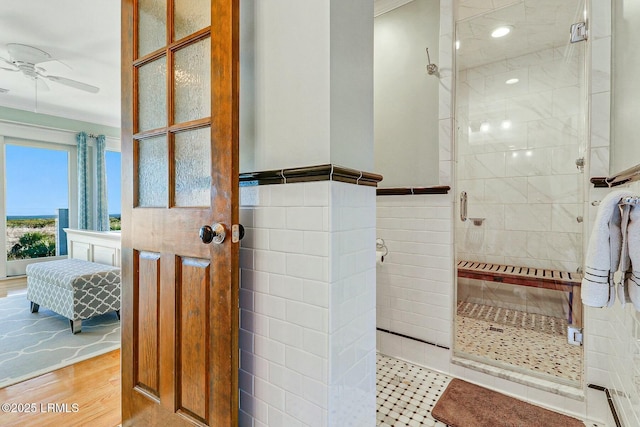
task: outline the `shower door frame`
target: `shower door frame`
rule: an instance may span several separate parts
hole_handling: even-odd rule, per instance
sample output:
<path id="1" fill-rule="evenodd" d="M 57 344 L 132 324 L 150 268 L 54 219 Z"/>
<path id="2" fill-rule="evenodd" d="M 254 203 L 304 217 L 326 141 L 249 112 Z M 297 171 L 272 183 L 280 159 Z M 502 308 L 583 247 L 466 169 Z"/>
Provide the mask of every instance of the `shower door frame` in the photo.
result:
<path id="1" fill-rule="evenodd" d="M 465 186 L 473 180 L 471 179 L 464 180 L 464 167 L 476 168 L 483 167 L 482 162 L 478 161 L 479 165 L 471 162 L 465 161 L 464 154 L 465 147 L 461 146 L 464 140 L 468 144 L 470 132 L 481 130 L 485 123 L 478 123 L 479 128 L 477 130 L 473 129 L 474 125 L 470 119 L 471 115 L 469 113 L 465 118 L 460 109 L 462 104 L 460 96 L 464 89 L 463 85 L 469 82 L 462 75 L 466 73 L 466 77 L 470 74 L 468 69 L 460 71 L 458 66 L 456 66 L 456 93 L 454 96 L 454 115 L 456 126 L 454 149 L 454 184 L 456 189 L 456 198 L 455 203 L 456 215 L 454 215 L 455 228 L 454 232 L 455 240 L 455 256 L 454 269 L 461 257 L 461 249 L 464 245 L 462 241 L 464 229 L 460 225 L 457 214 L 463 212 L 462 202 L 457 197 L 463 191 L 467 191 L 469 199 L 467 224 L 470 224 L 474 219 L 482 224 L 486 220 L 482 217 L 487 217 L 482 209 L 475 209 L 474 204 L 478 205 L 478 197 Z M 570 50 L 573 55 L 577 50 L 579 57 L 577 64 L 578 73 L 576 76 L 577 87 L 570 90 L 579 94 L 578 104 L 580 105 L 580 109 L 576 115 L 575 126 L 575 135 L 571 135 L 577 140 L 576 151 L 576 165 L 571 165 L 574 169 L 577 165 L 580 170 L 577 162 L 582 159 L 582 164 L 584 165 L 585 159 L 588 167 L 589 137 L 588 139 L 589 119 L 588 86 L 589 76 L 589 68 L 587 67 L 590 51 L 589 45 L 582 43 L 573 45 L 569 45 L 569 40 L 563 47 Z M 583 236 L 587 235 L 587 226 L 584 222 L 580 222 L 584 215 L 585 209 L 587 208 L 585 200 L 588 200 L 586 193 L 588 189 L 588 174 L 584 173 L 585 167 L 580 172 L 576 174 L 577 190 L 575 193 L 576 199 L 569 210 L 574 209 L 574 212 L 580 212 L 575 215 L 576 223 L 569 226 L 571 233 L 575 235 L 579 234 L 580 238 L 576 240 L 574 260 L 575 269 L 569 267 L 565 268 L 552 268 L 559 270 L 564 269 L 565 271 L 574 273 L 581 268 L 585 249 L 585 244 Z M 478 361 L 482 363 L 486 363 L 491 361 L 479 356 L 475 357 L 459 350 L 456 341 L 458 325 L 457 316 L 457 311 L 458 299 L 460 296 L 460 287 L 458 281 L 458 275 L 455 273 L 454 310 L 454 322 L 452 342 L 453 342 L 453 354 L 454 358 L 464 358 Z M 488 363 L 497 367 L 515 371 L 515 373 L 524 374 L 535 376 L 540 376 L 530 370 L 519 366 L 512 366 L 505 363 Z M 580 379 L 575 381 L 558 378 L 553 378 L 544 374 L 544 379 L 574 386 L 581 386 L 584 379 L 584 372 L 581 372 Z M 460 38 L 460 25 L 474 20 L 483 15 L 479 15 L 456 22 L 456 46 L 464 46 L 465 40 Z M 531 155 L 526 152 L 531 152 L 530 147 L 525 145 L 519 152 L 518 149 L 510 151 L 505 150 L 504 154 L 505 170 L 509 167 L 506 158 L 506 154 L 512 154 L 515 160 L 516 155 L 521 153 L 525 156 Z M 585 10 L 585 17 L 588 16 L 588 2 L 585 0 L 577 0 L 575 6 Z M 485 259 L 479 260 L 496 264 L 512 264 L 514 263 L 499 262 L 499 257 L 493 257 L 485 255 Z M 536 177 L 535 171 L 530 171 L 531 175 L 524 174 L 524 176 L 517 178 L 518 183 L 513 183 L 514 187 L 523 181 L 528 181 L 530 176 Z M 562 52 L 562 47 L 554 47 L 552 53 L 562 60 L 563 56 L 558 55 Z M 534 234 L 556 233 L 551 229 L 547 231 L 532 231 L 528 234 Z M 535 185 L 527 183 L 525 187 L 527 191 L 527 196 L 532 187 L 535 189 Z M 580 351 L 580 363 L 584 366 L 584 351 Z M 543 165 L 543 167 L 556 167 L 551 163 L 558 161 L 552 157 L 550 161 L 551 166 L 547 165 Z M 510 60 L 515 62 L 516 57 L 510 57 L 503 60 L 506 62 Z M 479 149 L 482 147 L 474 147 L 479 150 L 480 155 L 485 155 L 490 152 L 484 153 Z M 543 58 L 542 51 L 534 53 Z M 550 106 L 553 114 L 553 108 L 560 108 L 553 104 Z M 558 208 L 552 207 L 553 211 L 562 210 L 562 207 Z M 512 259 L 516 257 L 503 256 L 503 259 Z M 504 245 L 503 251 L 508 251 L 507 245 Z M 503 213 L 502 221 L 506 221 L 504 217 L 507 215 Z M 517 4 L 500 9 L 503 10 L 512 6 L 517 6 Z M 555 184 L 558 188 L 562 188 L 562 185 Z M 543 241 L 542 237 L 537 237 L 539 241 Z M 579 298 L 579 291 L 574 297 Z M 456 61 L 458 58 L 458 53 L 456 50 Z M 562 150 L 558 150 L 561 154 L 565 154 Z M 565 165 L 564 167 L 568 171 L 569 167 Z M 473 225 L 468 225 L 468 227 L 478 227 Z M 581 308 L 581 303 L 575 305 Z M 561 88 L 550 90 L 558 90 L 560 93 Z M 571 262 L 567 262 L 566 265 L 571 265 Z M 484 16 L 493 12 L 489 12 L 484 14 Z M 536 68 L 535 64 L 529 66 Z M 525 242 L 525 248 L 529 245 Z M 546 66 L 541 63 L 540 67 Z M 548 268 L 560 266 L 549 266 Z M 483 191 L 488 191 L 484 187 Z M 519 286 L 515 284 L 509 286 Z M 581 327 L 581 325 L 575 325 L 574 326 Z M 510 126 L 514 123 L 509 122 Z M 511 169 L 515 168 L 512 164 Z M 482 241 L 481 245 L 486 244 Z M 509 191 L 508 187 L 505 191 Z M 499 277 L 496 281 L 500 281 Z M 554 182 L 549 180 L 550 183 Z M 495 241 L 493 243 L 495 247 Z"/>

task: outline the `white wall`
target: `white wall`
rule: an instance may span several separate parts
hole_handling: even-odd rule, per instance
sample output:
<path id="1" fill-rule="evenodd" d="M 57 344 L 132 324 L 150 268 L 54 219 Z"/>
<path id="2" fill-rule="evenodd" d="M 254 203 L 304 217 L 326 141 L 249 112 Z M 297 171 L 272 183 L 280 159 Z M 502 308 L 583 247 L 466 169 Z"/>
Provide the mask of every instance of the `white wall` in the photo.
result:
<path id="1" fill-rule="evenodd" d="M 453 271 L 451 260 L 453 246 L 451 216 L 451 204 L 449 195 L 423 195 L 419 196 L 377 196 L 377 237 L 383 239 L 389 251 L 382 263 L 376 266 L 377 299 L 377 312 L 376 327 L 448 347 L 452 346 L 450 328 L 452 320 L 452 294 L 453 288 L 451 282 Z"/>
<path id="2" fill-rule="evenodd" d="M 633 0 L 614 0 L 614 17 L 615 21 L 613 43 L 613 76 L 612 81 L 613 87 L 612 120 L 611 167 L 612 171 L 620 171 L 636 165 L 640 156 L 640 144 L 636 143 L 638 113 L 640 109 L 640 81 L 637 77 L 640 70 L 640 46 L 637 42 L 640 38 L 640 3 Z"/>
<path id="3" fill-rule="evenodd" d="M 242 187 L 240 217 L 247 230 L 241 246 L 240 415 L 238 425 L 255 427 L 336 426 L 366 426 L 375 425 L 375 188 L 331 181 Z M 363 171 L 373 171 L 373 86 L 372 81 L 373 1 L 278 0 L 262 1 L 241 1 L 241 82 L 240 147 L 242 172 L 301 167 L 331 163 Z"/>
<path id="4" fill-rule="evenodd" d="M 359 170 L 370 171 L 374 170 L 374 154 L 371 148 L 373 143 L 373 127 L 371 122 L 373 115 L 373 25 L 373 0 L 331 0 L 330 5 L 330 80 L 331 84 L 330 93 L 330 132 L 331 144 L 330 163 L 354 168 Z"/>
<path id="5" fill-rule="evenodd" d="M 372 38 L 373 0 L 333 1 L 319 1 L 271 0 L 267 2 L 247 0 L 241 3 L 241 60 L 241 125 L 240 134 L 241 172 L 288 168 L 332 163 L 370 172 L 373 168 L 373 154 L 370 149 L 373 137 L 372 122 Z"/>
<path id="6" fill-rule="evenodd" d="M 249 187 L 243 187 L 241 193 L 241 222 L 247 227 L 241 250 L 240 411 L 239 426 L 295 427 L 300 426 L 367 426 L 375 424 L 375 268 L 374 264 L 375 188 L 327 181 L 321 182 Z"/>
<path id="7" fill-rule="evenodd" d="M 426 67 L 428 63 L 425 49 L 429 47 L 429 53 L 432 63 L 443 66 L 439 59 L 439 31 L 440 11 L 439 0 L 416 0 L 374 18 L 374 82 L 375 170 L 385 177 L 380 187 L 424 187 L 438 184 L 438 137 L 438 95 L 440 79 L 436 76 L 427 74 Z"/>

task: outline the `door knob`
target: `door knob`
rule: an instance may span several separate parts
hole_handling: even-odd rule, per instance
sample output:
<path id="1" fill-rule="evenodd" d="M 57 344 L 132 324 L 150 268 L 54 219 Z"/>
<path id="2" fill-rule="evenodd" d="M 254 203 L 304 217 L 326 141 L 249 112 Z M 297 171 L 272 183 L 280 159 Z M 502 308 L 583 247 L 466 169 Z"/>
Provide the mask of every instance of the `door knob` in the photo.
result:
<path id="1" fill-rule="evenodd" d="M 225 241 L 226 234 L 225 227 L 219 223 L 215 223 L 210 226 L 209 225 L 205 225 L 200 228 L 199 235 L 203 243 L 207 244 L 211 243 L 220 244 Z"/>
<path id="2" fill-rule="evenodd" d="M 233 225 L 232 226 L 232 243 L 237 243 L 241 240 L 242 240 L 245 234 L 245 230 L 242 224 L 235 224 Z"/>

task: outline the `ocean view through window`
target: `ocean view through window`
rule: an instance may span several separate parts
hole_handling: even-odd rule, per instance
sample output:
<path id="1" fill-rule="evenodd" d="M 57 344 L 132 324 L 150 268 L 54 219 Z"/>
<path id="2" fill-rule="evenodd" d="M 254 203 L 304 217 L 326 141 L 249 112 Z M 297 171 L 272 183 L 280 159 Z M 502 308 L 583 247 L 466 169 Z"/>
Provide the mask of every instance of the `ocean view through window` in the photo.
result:
<path id="1" fill-rule="evenodd" d="M 42 146 L 5 144 L 5 198 L 4 202 L 6 223 L 6 261 L 10 261 L 61 255 L 66 255 L 66 241 L 56 245 L 56 239 L 66 239 L 63 233 L 56 230 L 69 226 L 69 214 L 76 216 L 76 212 L 69 212 L 70 204 L 70 197 L 77 197 L 70 190 L 71 173 L 75 168 L 70 167 L 71 150 L 69 146 L 57 146 L 53 144 Z M 120 230 L 120 152 L 106 151 L 108 204 L 111 230 Z"/>
<path id="2" fill-rule="evenodd" d="M 69 151 L 63 149 L 59 150 L 29 146 L 6 144 L 5 149 L 5 182 L 6 242 L 7 260 L 14 260 L 52 256 L 56 256 L 56 221 L 58 209 L 69 209 Z"/>

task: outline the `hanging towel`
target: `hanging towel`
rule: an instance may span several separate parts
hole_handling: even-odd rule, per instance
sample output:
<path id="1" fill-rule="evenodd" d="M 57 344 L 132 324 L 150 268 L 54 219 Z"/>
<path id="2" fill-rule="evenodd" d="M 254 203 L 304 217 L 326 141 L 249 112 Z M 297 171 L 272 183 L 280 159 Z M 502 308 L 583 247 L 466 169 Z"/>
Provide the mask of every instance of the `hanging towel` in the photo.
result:
<path id="1" fill-rule="evenodd" d="M 613 275 L 617 271 L 619 266 L 622 243 L 621 224 L 621 216 L 620 209 L 618 204 L 621 198 L 632 196 L 631 192 L 624 190 L 618 190 L 610 193 L 601 201 L 590 238 L 585 261 L 585 266 L 581 294 L 583 304 L 594 307 L 610 307 L 615 301 L 616 290 Z"/>
<path id="2" fill-rule="evenodd" d="M 620 205 L 621 217 L 621 226 L 620 226 L 622 238 L 622 242 L 619 266 L 620 276 L 621 277 L 618 282 L 617 293 L 618 298 L 623 306 L 627 303 L 631 301 L 628 291 L 628 286 L 625 286 L 629 279 L 632 273 L 631 262 L 629 254 L 628 239 L 628 228 L 630 217 L 630 212 L 632 207 L 629 203 Z"/>
<path id="3" fill-rule="evenodd" d="M 629 223 L 627 229 L 627 237 L 628 251 L 631 263 L 631 267 L 632 273 L 628 277 L 626 281 L 626 286 L 628 295 L 636 310 L 640 311 L 640 206 L 636 205 L 631 206 Z"/>

